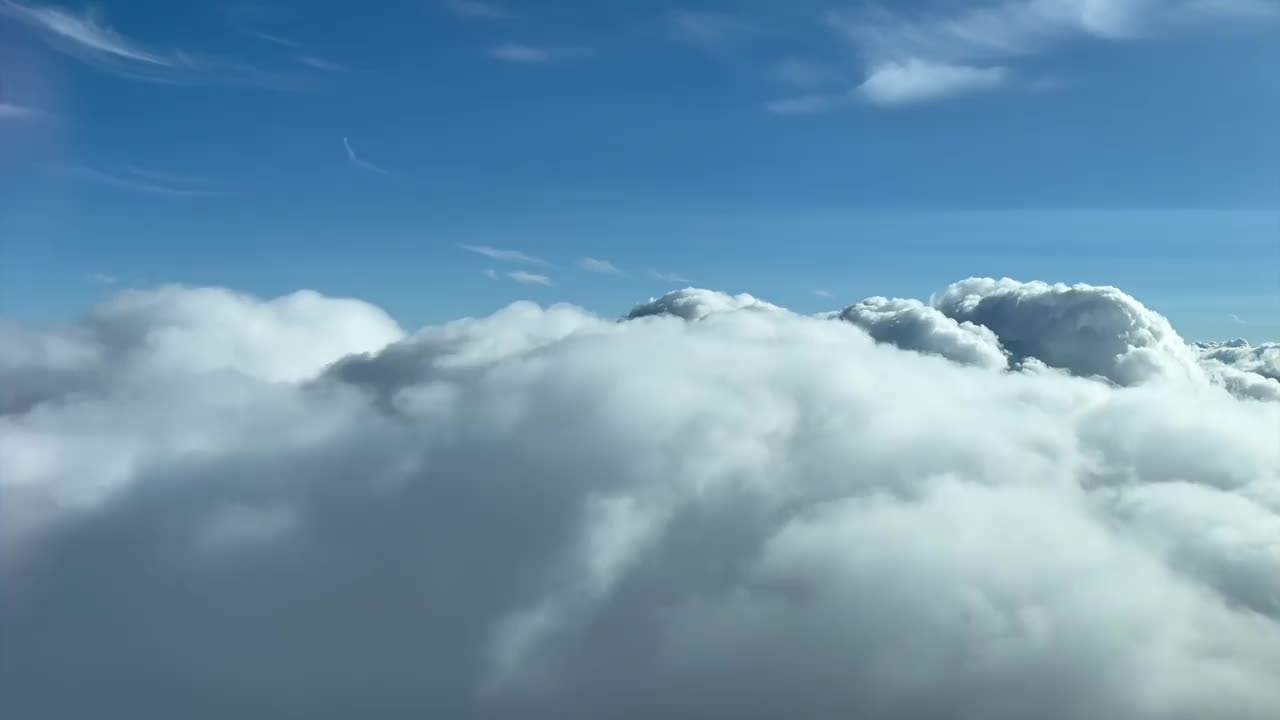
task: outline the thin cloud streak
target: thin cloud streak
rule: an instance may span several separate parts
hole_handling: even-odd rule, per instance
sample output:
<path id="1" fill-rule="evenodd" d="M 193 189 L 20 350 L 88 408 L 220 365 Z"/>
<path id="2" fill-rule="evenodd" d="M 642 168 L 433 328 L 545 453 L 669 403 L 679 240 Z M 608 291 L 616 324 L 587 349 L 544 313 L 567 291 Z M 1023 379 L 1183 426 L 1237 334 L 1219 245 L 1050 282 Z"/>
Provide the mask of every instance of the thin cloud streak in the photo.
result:
<path id="1" fill-rule="evenodd" d="M 812 293 L 816 296 L 829 299 L 833 297 L 833 294 L 829 290 L 823 289 L 815 289 Z"/>
<path id="2" fill-rule="evenodd" d="M 550 287 L 553 283 L 549 277 L 544 275 L 531 273 L 524 271 L 513 271 L 507 273 L 507 276 L 516 282 L 527 285 L 534 285 Z"/>
<path id="3" fill-rule="evenodd" d="M 521 14 L 498 4 L 479 0 L 449 0 L 444 4 L 454 15 L 464 19 L 486 21 L 499 21 L 519 19 Z"/>
<path id="4" fill-rule="evenodd" d="M 511 43 L 496 46 L 490 49 L 490 55 L 497 60 L 510 63 L 535 65 L 584 59 L 592 55 L 593 51 L 588 47 L 539 46 Z"/>
<path id="5" fill-rule="evenodd" d="M 169 67 L 174 67 L 174 60 L 144 49 L 102 22 L 97 13 L 90 10 L 79 16 L 57 7 L 44 7 L 5 0 L 0 11 L 45 33 L 53 40 L 91 52 L 136 62 Z"/>
<path id="6" fill-rule="evenodd" d="M 742 36 L 755 32 L 757 28 L 753 24 L 734 14 L 719 12 L 678 9 L 669 13 L 666 18 L 671 38 L 675 42 L 707 52 L 724 51 Z"/>
<path id="7" fill-rule="evenodd" d="M 600 274 L 618 275 L 622 274 L 620 269 L 610 262 L 606 260 L 588 257 L 583 257 L 578 262 L 578 266 L 585 271 Z"/>
<path id="8" fill-rule="evenodd" d="M 665 282 L 676 283 L 690 283 L 690 279 L 679 274 L 670 272 L 664 272 L 651 269 L 649 273 L 652 278 Z"/>
<path id="9" fill-rule="evenodd" d="M 214 84 L 293 90 L 306 86 L 304 77 L 262 69 L 235 59 L 175 49 L 162 51 L 125 36 L 106 23 L 100 12 L 92 11 L 77 14 L 58 7 L 24 3 L 13 0 L 0 0 L 0 17 L 9 17 L 31 29 L 53 49 L 82 61 L 98 70 L 133 80 L 172 85 Z"/>
<path id="10" fill-rule="evenodd" d="M 226 193 L 204 189 L 181 187 L 177 185 L 154 181 L 140 173 L 134 172 L 132 177 L 125 175 L 119 175 L 82 165 L 57 165 L 49 168 L 59 175 L 118 189 L 149 194 L 176 197 L 220 197 Z"/>
<path id="11" fill-rule="evenodd" d="M 0 119 L 13 119 L 17 120 L 32 119 L 45 115 L 42 111 L 26 106 L 10 103 L 0 102 Z"/>
<path id="12" fill-rule="evenodd" d="M 343 136 L 342 142 L 349 160 L 355 167 L 389 177 L 394 177 L 393 173 L 378 166 L 360 157 L 353 149 L 347 137 Z"/>
<path id="13" fill-rule="evenodd" d="M 460 244 L 458 248 L 498 261 L 512 263 L 522 263 L 550 267 L 551 263 L 520 251 L 495 248 L 490 246 L 482 245 Z"/>

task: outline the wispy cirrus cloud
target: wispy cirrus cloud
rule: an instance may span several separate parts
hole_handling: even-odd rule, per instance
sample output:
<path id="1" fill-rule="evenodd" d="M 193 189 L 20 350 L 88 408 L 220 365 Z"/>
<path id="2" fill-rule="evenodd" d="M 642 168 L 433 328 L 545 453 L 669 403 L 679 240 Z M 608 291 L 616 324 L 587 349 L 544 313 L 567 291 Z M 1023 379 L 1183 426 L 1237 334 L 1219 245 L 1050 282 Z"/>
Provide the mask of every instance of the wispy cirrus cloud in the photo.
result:
<path id="1" fill-rule="evenodd" d="M 0 119 L 20 120 L 33 119 L 44 115 L 43 111 L 28 106 L 6 102 L 0 102 Z"/>
<path id="2" fill-rule="evenodd" d="M 538 65 L 579 60 L 590 57 L 594 52 L 591 48 L 579 46 L 532 45 L 513 43 L 507 43 L 490 48 L 490 56 L 497 60 L 510 63 Z"/>
<path id="3" fill-rule="evenodd" d="M 690 283 L 690 279 L 678 273 L 654 270 L 649 270 L 650 277 L 664 282 L 677 283 Z"/>
<path id="4" fill-rule="evenodd" d="M 393 177 L 394 173 L 379 166 L 359 156 L 353 148 L 348 138 L 344 136 L 342 139 L 343 146 L 349 160 L 353 166 L 363 170 L 389 177 Z"/>
<path id="5" fill-rule="evenodd" d="M 807 59 L 785 59 L 771 72 L 772 79 L 800 92 L 768 102 L 765 109 L 777 115 L 805 115 L 853 107 L 860 103 L 887 108 L 942 100 L 971 94 L 1010 89 L 1035 92 L 1062 86 L 1062 78 L 1037 76 L 1018 67 L 1022 59 L 1051 52 L 1075 38 L 1091 38 L 1106 42 L 1131 42 L 1213 25 L 1280 19 L 1280 3 L 1270 0 L 981 0 L 969 3 L 939 4 L 900 10 L 894 5 L 865 2 L 853 7 L 828 11 L 823 17 L 826 26 L 845 39 L 860 59 L 861 69 L 848 70 Z"/>
<path id="6" fill-rule="evenodd" d="M 609 261 L 590 257 L 584 257 L 578 260 L 578 267 L 588 272 L 599 274 L 618 275 L 622 274 L 619 268 Z"/>
<path id="7" fill-rule="evenodd" d="M 904 62 L 891 62 L 872 68 L 866 79 L 857 89 L 857 94 L 870 103 L 883 106 L 902 105 L 929 101 L 951 96 L 998 89 L 1009 81 L 1009 71 L 1002 66 L 978 67 L 937 63 L 914 58 Z"/>
<path id="8" fill-rule="evenodd" d="M 516 250 L 500 249 L 485 245 L 461 244 L 457 247 L 463 250 L 502 262 L 528 264 L 546 267 L 550 267 L 552 264 L 540 258 Z"/>
<path id="9" fill-rule="evenodd" d="M 833 297 L 833 294 L 829 290 L 823 289 L 816 289 L 812 291 L 814 295 L 825 299 L 829 299 Z"/>
<path id="10" fill-rule="evenodd" d="M 551 287 L 553 284 L 549 277 L 545 275 L 532 273 L 524 271 L 513 271 L 506 273 L 508 277 L 517 282 L 526 285 L 533 285 Z"/>
<path id="11" fill-rule="evenodd" d="M 86 279 L 90 282 L 98 285 L 111 286 L 117 285 L 120 279 L 116 276 L 108 273 L 96 272 L 86 274 Z"/>
<path id="12" fill-rule="evenodd" d="M 179 176 L 160 171 L 146 170 L 134 167 L 126 167 L 118 171 L 110 172 L 83 165 L 66 164 L 50 166 L 49 170 L 59 176 L 122 190 L 147 194 L 176 197 L 216 197 L 225 195 L 223 191 L 212 190 L 200 186 L 198 181 L 188 177 L 178 183 Z"/>
<path id="13" fill-rule="evenodd" d="M 257 67 L 233 58 L 174 49 L 162 49 L 129 37 L 109 25 L 101 11 L 91 7 L 78 13 L 58 6 L 21 2 L 17 0 L 0 0 L 0 16 L 10 17 L 29 28 L 55 50 L 80 60 L 102 71 L 131 79 L 168 84 L 216 84 L 245 85 L 283 89 L 295 89 L 305 85 L 304 79 L 290 74 Z"/>
<path id="14" fill-rule="evenodd" d="M 1280 4 L 1267 0 L 1064 0 L 1003 0 L 996 2 L 967 3 L 950 12 L 897 12 L 879 4 L 829 12 L 825 22 L 847 38 L 866 62 L 866 76 L 855 92 L 867 101 L 884 106 L 932 100 L 1012 86 L 1013 72 L 1008 63 L 1022 57 L 1044 53 L 1074 37 L 1091 37 L 1112 42 L 1131 41 L 1202 26 L 1209 23 L 1280 17 Z M 1033 89 L 1041 85 L 1032 78 L 1025 85 Z"/>
<path id="15" fill-rule="evenodd" d="M 456 16 L 469 20 L 486 21 L 507 21 L 522 18 L 522 14 L 497 3 L 478 0 L 449 0 L 444 3 L 446 8 Z"/>
<path id="16" fill-rule="evenodd" d="M 725 12 L 679 9 L 668 12 L 665 19 L 670 37 L 674 42 L 708 52 L 724 51 L 745 36 L 758 32 L 759 28 L 755 23 L 739 15 Z"/>
<path id="17" fill-rule="evenodd" d="M 829 111 L 848 104 L 850 95 L 838 93 L 816 93 L 777 99 L 766 103 L 766 109 L 773 114 L 786 116 L 795 115 L 809 115 Z"/>

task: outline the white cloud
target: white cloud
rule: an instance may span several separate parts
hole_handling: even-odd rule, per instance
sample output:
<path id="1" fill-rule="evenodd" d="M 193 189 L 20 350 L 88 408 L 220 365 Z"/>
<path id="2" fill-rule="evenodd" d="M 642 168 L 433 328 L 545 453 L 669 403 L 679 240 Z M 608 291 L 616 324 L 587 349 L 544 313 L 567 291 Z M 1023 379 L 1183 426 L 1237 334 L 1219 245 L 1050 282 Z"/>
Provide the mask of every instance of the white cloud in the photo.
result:
<path id="1" fill-rule="evenodd" d="M 848 307 L 839 314 L 840 319 L 863 328 L 875 341 L 888 343 L 904 349 L 939 355 L 959 363 L 994 369 L 1004 369 L 1008 367 L 1007 359 L 996 334 L 986 327 L 966 321 L 958 322 L 937 309 L 916 300 L 873 297 Z"/>
<path id="2" fill-rule="evenodd" d="M 496 248 L 484 245 L 461 244 L 459 248 L 497 261 L 515 263 L 522 263 L 543 266 L 551 266 L 547 261 L 520 251 Z"/>
<path id="3" fill-rule="evenodd" d="M 910 104 L 970 93 L 994 90 L 1005 84 L 1008 79 L 1008 71 L 1001 67 L 976 67 L 942 64 L 914 58 L 901 62 L 891 62 L 873 67 L 857 91 L 862 98 L 871 103 L 885 106 Z"/>
<path id="4" fill-rule="evenodd" d="M 1160 720 L 1183 717 L 1262 718 L 1280 704 L 1280 451 L 1280 403 L 1237 399 L 1205 380 L 1150 372 L 1130 387 L 1053 372 L 988 370 L 878 343 L 852 323 L 802 316 L 702 290 L 683 293 L 710 311 L 619 322 L 570 307 L 517 303 L 489 317 L 459 320 L 405 337 L 384 313 L 364 303 L 307 293 L 266 301 L 222 290 L 168 288 L 111 299 L 71 327 L 50 330 L 0 323 L 0 694 L 23 717 L 203 715 L 233 706 L 248 720 L 359 707 L 371 714 L 495 718 L 779 718 L 805 706 L 807 717 Z M 969 280 L 943 291 L 930 307 L 987 320 L 1003 347 L 1037 351 L 1060 365 L 1087 366 L 1118 347 L 1176 352 L 1155 313 L 1111 288 Z M 864 306 L 945 326 L 921 304 Z"/>
<path id="5" fill-rule="evenodd" d="M 832 298 L 833 294 L 829 290 L 823 289 L 815 289 L 812 293 L 816 296 L 828 299 Z"/>
<path id="6" fill-rule="evenodd" d="M 524 271 L 513 271 L 507 273 L 507 276 L 519 283 L 529 285 L 550 286 L 553 284 L 550 278 L 545 275 L 532 273 Z"/>
<path id="7" fill-rule="evenodd" d="M 756 298 L 746 293 L 733 295 L 697 288 L 686 288 L 654 298 L 631 309 L 626 318 L 632 320 L 646 317 L 663 316 L 672 316 L 687 320 L 699 320 L 714 314 L 740 310 L 783 312 L 781 308 Z"/>
<path id="8" fill-rule="evenodd" d="M 546 64 L 565 61 L 576 60 L 588 57 L 592 54 L 592 50 L 585 47 L 551 46 L 543 46 L 511 43 L 500 45 L 491 48 L 490 53 L 493 58 L 506 62 L 521 64 Z"/>
<path id="9" fill-rule="evenodd" d="M 366 160 L 359 156 L 352 147 L 347 137 L 342 137 L 342 143 L 348 158 L 352 165 L 360 169 L 372 172 L 383 176 L 392 177 L 394 174 L 389 171 Z"/>
<path id="10" fill-rule="evenodd" d="M 1280 5 L 1266 0 L 986 0 L 982 2 L 957 4 L 952 11 L 928 9 L 897 12 L 882 4 L 853 9 L 828 12 L 827 23 L 847 37 L 868 64 L 868 76 L 863 88 L 875 97 L 899 97 L 897 92 L 876 93 L 875 77 L 889 69 L 890 88 L 904 86 L 918 90 L 907 95 L 924 99 L 942 98 L 956 93 L 919 90 L 925 88 L 991 89 L 1005 84 L 1007 62 L 1049 51 L 1075 37 L 1093 37 L 1115 42 L 1132 41 L 1173 32 L 1198 29 L 1214 23 L 1269 20 L 1280 16 Z M 1053 78 L 1030 78 L 1026 87 L 1034 90 L 1057 84 Z"/>
<path id="11" fill-rule="evenodd" d="M 117 276 L 107 273 L 95 272 L 87 275 L 88 280 L 96 284 L 110 286 L 115 285 L 119 282 L 119 278 Z"/>
<path id="12" fill-rule="evenodd" d="M 460 17 L 473 20 L 493 21 L 512 20 L 520 18 L 520 14 L 500 4 L 478 0 L 448 0 L 445 4 L 450 11 Z"/>
<path id="13" fill-rule="evenodd" d="M 612 262 L 595 258 L 585 257 L 578 260 L 578 266 L 582 269 L 592 273 L 617 275 L 622 273 Z"/>

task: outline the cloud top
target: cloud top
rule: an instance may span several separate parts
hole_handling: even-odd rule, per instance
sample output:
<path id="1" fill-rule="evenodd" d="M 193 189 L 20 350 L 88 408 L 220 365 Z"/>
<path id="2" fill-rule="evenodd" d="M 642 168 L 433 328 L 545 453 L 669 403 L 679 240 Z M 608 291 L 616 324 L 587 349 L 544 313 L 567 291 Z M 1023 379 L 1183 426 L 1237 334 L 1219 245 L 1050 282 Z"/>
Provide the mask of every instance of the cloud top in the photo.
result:
<path id="1" fill-rule="evenodd" d="M 823 317 L 800 316 L 754 298 L 689 289 L 646 302 L 621 323 L 567 305 L 514 304 L 488 317 L 461 319 L 408 335 L 373 305 L 306 292 L 267 300 L 219 289 L 170 287 L 120 293 L 64 328 L 0 324 L 0 388 L 24 390 L 0 408 L 0 697 L 21 717 L 212 715 L 326 717 L 336 709 L 460 718 L 778 718 L 805 706 L 809 718 L 1140 719 L 1265 717 L 1280 704 L 1280 556 L 1280 403 L 1235 396 L 1208 372 L 1179 372 L 1181 362 L 1229 364 L 1240 374 L 1271 356 L 1239 344 L 1180 349 L 1165 319 L 1115 288 L 970 278 L 925 301 L 872 298 Z"/>

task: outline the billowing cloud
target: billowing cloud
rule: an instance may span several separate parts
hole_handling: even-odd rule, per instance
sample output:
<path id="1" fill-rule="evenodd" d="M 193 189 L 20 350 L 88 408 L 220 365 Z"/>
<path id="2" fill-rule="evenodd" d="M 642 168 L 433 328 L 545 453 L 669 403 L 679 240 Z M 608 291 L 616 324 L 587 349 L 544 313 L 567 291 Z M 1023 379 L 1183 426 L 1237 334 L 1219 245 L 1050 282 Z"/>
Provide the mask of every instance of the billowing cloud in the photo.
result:
<path id="1" fill-rule="evenodd" d="M 1156 377 L 1175 379 L 1196 379 L 1202 376 L 1195 354 L 1164 318 L 1117 288 L 1035 282 L 1024 283 L 1008 279 L 973 278 L 949 286 L 933 303 L 948 317 L 981 325 L 993 331 L 1005 349 L 1018 359 L 1031 357 L 1080 376 L 1099 376 L 1129 386 Z"/>
<path id="2" fill-rule="evenodd" d="M 905 349 L 939 355 L 960 363 L 1003 370 L 1009 364 L 996 334 L 986 327 L 967 321 L 959 322 L 947 316 L 940 311 L 917 300 L 892 299 L 873 297 L 847 308 L 839 314 L 839 318 L 863 328 L 875 340 L 892 344 Z"/>
<path id="3" fill-rule="evenodd" d="M 868 327 L 916 329 L 878 342 L 854 322 L 796 315 L 749 297 L 688 290 L 651 302 L 645 318 L 621 323 L 571 307 L 517 303 L 489 317 L 459 320 L 407 336 L 369 304 L 306 293 L 265 301 L 221 290 L 176 288 L 122 294 L 61 329 L 2 326 L 0 388 L 35 389 L 0 410 L 0 704 L 16 717 L 332 717 L 353 713 L 464 718 L 774 718 L 783 716 L 989 719 L 1103 717 L 1124 720 L 1267 718 L 1280 703 L 1280 442 L 1280 403 L 1238 399 L 1202 375 L 1137 371 L 1131 355 L 1175 350 L 1157 315 L 1115 289 L 968 279 L 926 304 L 872 299 L 856 306 Z M 959 342 L 947 319 L 984 325 L 1012 357 L 1066 372 L 1004 371 L 933 351 Z"/>
<path id="4" fill-rule="evenodd" d="M 730 295 L 714 291 L 696 288 L 687 288 L 666 294 L 636 306 L 629 312 L 627 319 L 634 319 L 653 316 L 673 316 L 688 320 L 700 320 L 714 313 L 745 309 L 768 311 L 782 311 L 779 307 L 758 299 L 748 294 Z"/>

